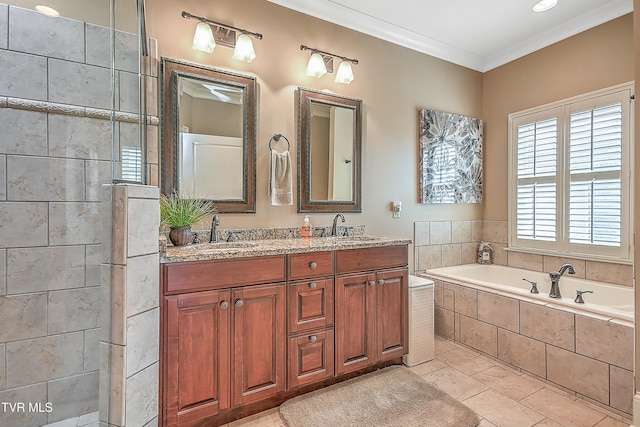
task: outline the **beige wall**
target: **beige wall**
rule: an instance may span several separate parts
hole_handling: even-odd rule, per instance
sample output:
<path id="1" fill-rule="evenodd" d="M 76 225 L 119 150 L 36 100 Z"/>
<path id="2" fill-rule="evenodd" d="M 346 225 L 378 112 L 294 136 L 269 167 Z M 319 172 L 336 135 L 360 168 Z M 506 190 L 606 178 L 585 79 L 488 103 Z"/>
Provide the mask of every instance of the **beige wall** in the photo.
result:
<path id="1" fill-rule="evenodd" d="M 482 116 L 485 122 L 485 150 L 484 154 L 485 176 L 485 203 L 484 220 L 506 220 L 508 213 L 508 172 L 507 168 L 508 136 L 508 114 L 562 99 L 634 80 L 633 67 L 633 36 L 632 13 L 619 18 L 492 70 L 483 75 L 483 101 Z"/>
<path id="2" fill-rule="evenodd" d="M 638 249 L 638 239 L 640 239 L 640 196 L 638 196 L 640 187 L 640 151 L 639 147 L 640 133 L 636 131 L 634 137 L 635 141 L 634 145 L 635 149 L 635 170 L 634 174 L 635 190 L 635 222 L 634 245 L 635 249 L 634 278 L 638 278 L 638 270 L 640 267 L 640 249 Z M 636 80 L 640 82 L 640 40 L 640 14 L 634 14 L 634 53 L 633 57 L 635 66 L 634 75 Z M 640 372 L 640 348 L 637 347 L 640 340 L 640 328 L 635 328 L 635 340 L 636 344 L 635 353 L 635 373 Z M 634 397 L 634 425 L 640 425 L 640 396 Z M 635 306 L 636 326 L 639 320 L 640 294 L 636 286 L 635 299 Z M 635 108 L 635 116 L 636 130 L 640 122 L 640 108 Z M 640 375 L 636 375 L 635 387 L 636 393 L 640 388 Z M 640 10 L 640 0 L 634 0 L 634 10 Z M 637 280 L 633 284 L 637 284 Z"/>
<path id="3" fill-rule="evenodd" d="M 417 202 L 418 132 L 418 109 L 431 108 L 481 118 L 482 100 L 482 74 L 287 9 L 262 0 L 221 0 L 214 2 L 199 0 L 172 2 L 161 0 L 147 0 L 148 36 L 158 39 L 159 55 L 256 76 L 259 84 L 257 168 L 257 211 L 256 215 L 222 215 L 222 227 L 279 226 L 296 226 L 302 224 L 304 215 L 296 213 L 296 200 L 291 207 L 273 207 L 268 204 L 267 185 L 269 159 L 268 142 L 273 133 L 283 133 L 292 142 L 292 156 L 296 158 L 297 129 L 296 125 L 295 90 L 299 87 L 330 90 L 345 96 L 364 100 L 364 119 L 362 172 L 363 214 L 347 214 L 347 224 L 365 224 L 369 233 L 412 238 L 414 221 L 446 219 L 472 220 L 482 218 L 482 205 L 422 205 Z M 192 51 L 191 44 L 196 22 L 180 17 L 181 10 L 264 34 L 264 40 L 253 42 L 258 57 L 250 64 L 231 59 L 233 50 L 218 46 L 213 54 Z M 308 53 L 300 51 L 300 43 L 357 59 L 361 62 L 354 68 L 355 80 L 349 85 L 333 83 L 334 73 L 318 79 L 305 76 Z M 393 200 L 403 200 L 402 218 L 392 219 L 389 203 Z M 311 222 L 315 225 L 329 225 L 334 214 L 311 214 Z"/>

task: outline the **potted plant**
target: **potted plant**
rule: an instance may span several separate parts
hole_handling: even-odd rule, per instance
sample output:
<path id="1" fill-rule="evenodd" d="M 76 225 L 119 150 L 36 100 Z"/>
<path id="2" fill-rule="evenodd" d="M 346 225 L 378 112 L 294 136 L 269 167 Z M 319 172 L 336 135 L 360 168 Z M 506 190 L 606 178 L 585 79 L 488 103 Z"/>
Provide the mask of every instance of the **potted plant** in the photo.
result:
<path id="1" fill-rule="evenodd" d="M 193 240 L 191 229 L 192 226 L 198 223 L 207 216 L 216 212 L 215 204 L 210 201 L 187 196 L 182 196 L 174 191 L 170 196 L 162 195 L 160 201 L 161 224 L 170 228 L 169 237 L 174 246 L 180 246 L 190 244 Z"/>

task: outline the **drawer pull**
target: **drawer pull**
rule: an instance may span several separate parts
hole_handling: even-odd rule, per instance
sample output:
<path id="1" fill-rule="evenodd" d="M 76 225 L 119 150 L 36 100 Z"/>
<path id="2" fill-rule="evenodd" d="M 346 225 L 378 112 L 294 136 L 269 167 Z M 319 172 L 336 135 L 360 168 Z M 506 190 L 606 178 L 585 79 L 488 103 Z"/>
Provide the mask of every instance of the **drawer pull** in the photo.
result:
<path id="1" fill-rule="evenodd" d="M 374 287 L 375 285 L 375 281 L 373 280 L 372 279 L 369 283 L 370 286 Z"/>
<path id="2" fill-rule="evenodd" d="M 312 269 L 316 269 L 318 265 L 316 262 L 311 262 L 310 264 L 310 268 Z"/>
<path id="3" fill-rule="evenodd" d="M 235 303 L 236 307 L 242 307 L 244 305 L 244 301 L 242 299 L 238 299 Z"/>
<path id="4" fill-rule="evenodd" d="M 385 280 L 383 279 L 379 279 L 378 282 L 379 285 L 383 285 L 385 284 Z"/>
<path id="5" fill-rule="evenodd" d="M 318 285 L 314 282 L 313 282 L 309 284 L 309 286 L 311 289 L 315 289 L 317 286 Z"/>
<path id="6" fill-rule="evenodd" d="M 309 340 L 312 342 L 316 342 L 317 340 L 317 336 L 315 335 L 311 335 L 310 337 L 309 335 Z"/>
<path id="7" fill-rule="evenodd" d="M 229 307 L 229 303 L 226 301 L 222 301 L 220 305 L 220 308 L 223 309 L 227 309 Z"/>

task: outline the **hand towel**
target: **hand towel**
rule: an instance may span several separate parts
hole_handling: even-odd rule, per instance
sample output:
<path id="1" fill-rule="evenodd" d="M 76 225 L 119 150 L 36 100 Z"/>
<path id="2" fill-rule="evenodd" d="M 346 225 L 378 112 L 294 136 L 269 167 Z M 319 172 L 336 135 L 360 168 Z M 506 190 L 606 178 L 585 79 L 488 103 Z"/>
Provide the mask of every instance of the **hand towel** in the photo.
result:
<path id="1" fill-rule="evenodd" d="M 288 150 L 281 153 L 271 150 L 271 167 L 269 191 L 271 198 L 271 204 L 275 206 L 288 205 L 293 205 L 292 178 L 292 170 L 290 154 Z"/>

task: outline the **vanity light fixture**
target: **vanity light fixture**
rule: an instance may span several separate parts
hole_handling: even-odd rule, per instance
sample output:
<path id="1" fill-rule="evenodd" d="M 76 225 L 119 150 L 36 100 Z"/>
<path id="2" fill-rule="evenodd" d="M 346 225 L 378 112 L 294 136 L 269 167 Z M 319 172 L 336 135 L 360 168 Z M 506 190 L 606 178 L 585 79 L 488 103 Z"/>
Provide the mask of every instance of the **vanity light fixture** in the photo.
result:
<path id="1" fill-rule="evenodd" d="M 194 15 L 186 11 L 182 11 L 181 16 L 186 19 L 196 19 L 200 21 L 197 26 L 193 42 L 193 49 L 211 53 L 217 44 L 227 47 L 234 48 L 233 58 L 247 62 L 251 62 L 256 56 L 250 36 L 260 40 L 264 37 L 262 34 L 235 27 L 217 22 L 204 17 Z"/>
<path id="2" fill-rule="evenodd" d="M 559 0 L 539 0 L 533 7 L 533 11 L 536 12 L 543 12 L 549 10 L 557 5 L 558 1 Z"/>
<path id="3" fill-rule="evenodd" d="M 308 61 L 306 74 L 309 76 L 318 78 L 323 76 L 326 72 L 333 73 L 333 59 L 337 58 L 341 60 L 341 62 L 336 73 L 335 82 L 340 83 L 349 84 L 354 78 L 351 64 L 357 65 L 359 61 L 358 60 L 334 54 L 317 49 L 309 47 L 305 45 L 301 45 L 299 50 L 310 50 L 312 53 Z"/>

